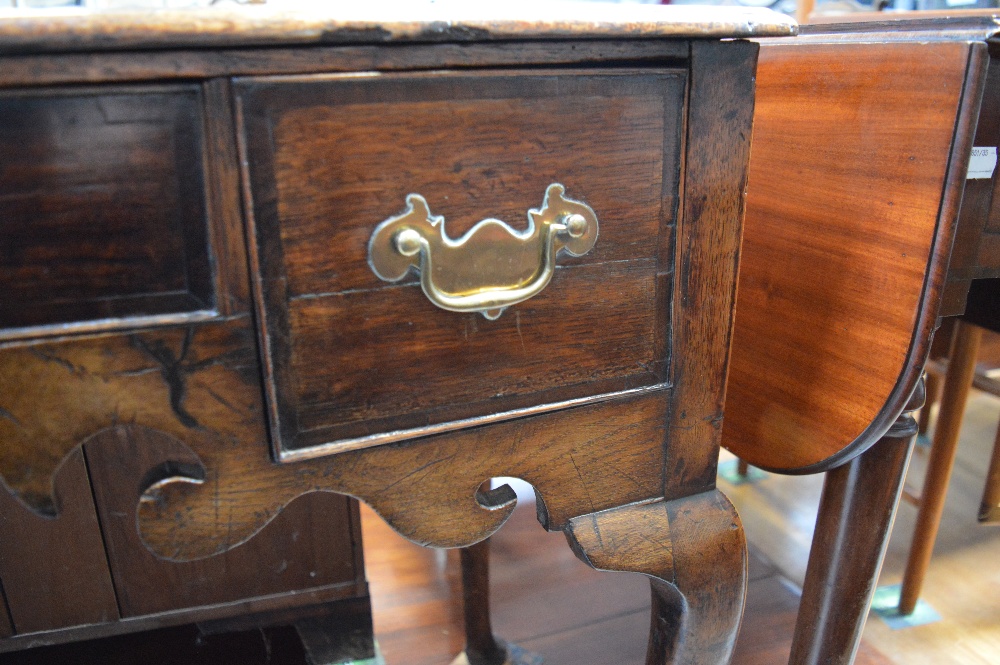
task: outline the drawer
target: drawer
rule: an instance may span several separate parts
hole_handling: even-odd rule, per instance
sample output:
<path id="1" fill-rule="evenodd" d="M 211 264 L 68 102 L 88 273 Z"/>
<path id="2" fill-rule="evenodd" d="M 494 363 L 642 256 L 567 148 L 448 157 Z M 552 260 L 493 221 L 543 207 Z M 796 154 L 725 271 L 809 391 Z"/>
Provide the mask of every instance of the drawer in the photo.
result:
<path id="1" fill-rule="evenodd" d="M 324 452 L 361 447 L 599 400 L 626 392 L 662 389 L 667 379 L 671 286 L 686 77 L 685 71 L 653 69 L 253 78 L 236 81 L 236 93 L 252 229 L 252 260 L 261 267 L 257 291 L 273 439 L 279 456 L 294 457 L 320 445 Z M 486 218 L 497 218 L 521 233 L 528 227 L 528 210 L 541 208 L 548 187 L 563 184 L 566 197 L 590 205 L 600 223 L 596 245 L 582 256 L 561 255 L 549 284 L 536 296 L 507 308 L 495 321 L 475 313 L 448 311 L 434 306 L 423 293 L 415 270 L 399 282 L 382 281 L 369 264 L 369 242 L 377 225 L 405 210 L 408 195 L 420 194 L 454 241 Z M 486 264 L 508 260 L 496 254 Z M 482 267 L 456 268 L 473 274 Z"/>
<path id="2" fill-rule="evenodd" d="M 12 330 L 67 323 L 204 310 L 212 307 L 211 272 L 207 244 L 201 88 L 195 85 L 147 87 L 105 87 L 0 92 L 0 203 L 0 294 L 0 329 L 7 329 L 0 337 L 16 335 Z"/>

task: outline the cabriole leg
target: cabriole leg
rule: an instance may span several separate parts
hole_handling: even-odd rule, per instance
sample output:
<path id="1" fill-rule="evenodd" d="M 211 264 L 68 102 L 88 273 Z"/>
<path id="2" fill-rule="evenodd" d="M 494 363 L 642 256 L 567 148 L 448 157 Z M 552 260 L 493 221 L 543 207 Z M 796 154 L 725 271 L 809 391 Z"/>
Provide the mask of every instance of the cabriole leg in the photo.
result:
<path id="1" fill-rule="evenodd" d="M 625 506 L 572 519 L 566 532 L 571 547 L 583 561 L 600 570 L 638 572 L 650 576 L 652 593 L 651 625 L 646 665 L 721 665 L 730 661 L 741 621 L 747 585 L 747 550 L 742 526 L 734 507 L 720 491 L 712 491 L 672 501 L 661 500 Z"/>

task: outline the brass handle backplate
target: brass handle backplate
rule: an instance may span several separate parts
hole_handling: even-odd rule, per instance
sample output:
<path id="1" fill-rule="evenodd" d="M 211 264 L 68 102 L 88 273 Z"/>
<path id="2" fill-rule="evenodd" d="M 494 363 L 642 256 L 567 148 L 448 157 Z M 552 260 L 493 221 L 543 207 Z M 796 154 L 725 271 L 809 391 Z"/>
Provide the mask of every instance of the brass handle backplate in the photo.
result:
<path id="1" fill-rule="evenodd" d="M 480 312 L 488 319 L 497 319 L 505 308 L 533 297 L 543 290 L 554 274 L 557 255 L 562 249 L 574 257 L 586 254 L 595 244 L 598 234 L 598 219 L 588 204 L 564 197 L 564 185 L 553 183 L 547 187 L 541 208 L 528 210 L 528 229 L 519 232 L 498 219 L 483 219 L 459 240 L 452 240 L 446 235 L 443 217 L 431 215 L 426 199 L 417 193 L 406 196 L 407 208 L 402 214 L 384 220 L 375 230 L 369 242 L 369 264 L 379 278 L 386 281 L 399 281 L 413 268 L 419 271 L 422 290 L 431 302 L 442 309 L 460 312 Z"/>

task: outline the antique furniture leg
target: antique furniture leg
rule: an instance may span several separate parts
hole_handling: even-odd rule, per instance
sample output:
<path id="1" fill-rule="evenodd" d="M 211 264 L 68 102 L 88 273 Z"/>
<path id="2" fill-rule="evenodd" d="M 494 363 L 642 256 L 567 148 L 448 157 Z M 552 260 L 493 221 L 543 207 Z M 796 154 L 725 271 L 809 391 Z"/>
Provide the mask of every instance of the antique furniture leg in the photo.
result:
<path id="1" fill-rule="evenodd" d="M 972 382 L 982 331 L 979 327 L 958 320 L 955 329 L 948 369 L 943 389 L 939 414 L 920 502 L 916 525 L 900 593 L 899 614 L 908 615 L 914 611 L 930 560 L 943 509 L 954 461 L 964 409 Z"/>
<path id="2" fill-rule="evenodd" d="M 493 635 L 490 615 L 489 594 L 489 538 L 469 547 L 460 549 L 463 593 L 463 605 L 466 639 L 466 647 L 463 653 L 454 661 L 453 665 L 503 665 L 508 662 L 507 649 Z"/>
<path id="3" fill-rule="evenodd" d="M 577 556 L 593 567 L 602 570 L 639 572 L 650 576 L 652 595 L 651 622 L 646 665 L 719 665 L 730 661 L 742 617 L 747 581 L 747 554 L 744 534 L 737 512 L 721 492 L 713 490 L 681 499 L 633 504 L 573 518 L 566 532 L 570 544 Z"/>
<path id="4" fill-rule="evenodd" d="M 847 665 L 853 662 L 883 559 L 917 428 L 916 422 L 909 412 L 920 408 L 925 397 L 921 380 L 901 415 L 882 438 L 870 449 L 850 462 L 827 472 L 789 660 L 790 665 Z"/>
<path id="5" fill-rule="evenodd" d="M 993 449 L 990 465 L 988 469 L 984 491 L 978 518 L 981 523 L 1000 523 L 1000 427 L 998 427 L 997 434 Z"/>
<path id="6" fill-rule="evenodd" d="M 739 459 L 738 462 L 737 473 L 741 476 L 747 476 L 749 472 L 749 463 L 742 459 Z"/>

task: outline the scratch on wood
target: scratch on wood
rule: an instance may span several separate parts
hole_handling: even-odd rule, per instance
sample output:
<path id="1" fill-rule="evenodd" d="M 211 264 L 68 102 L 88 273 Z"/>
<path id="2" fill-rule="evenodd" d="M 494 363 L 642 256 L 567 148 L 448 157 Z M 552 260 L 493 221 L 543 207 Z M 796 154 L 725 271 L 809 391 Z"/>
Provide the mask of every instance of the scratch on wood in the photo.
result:
<path id="1" fill-rule="evenodd" d="M 521 329 L 520 320 L 520 313 L 517 311 L 515 311 L 515 320 L 516 328 L 519 339 L 522 349 L 522 351 L 526 351 Z"/>
<path id="2" fill-rule="evenodd" d="M 598 519 L 596 513 L 591 513 L 591 519 L 593 530 L 597 540 L 599 547 L 603 549 L 604 545 Z"/>
<path id="3" fill-rule="evenodd" d="M 431 467 L 449 462 L 457 456 L 457 454 L 453 454 L 445 458 L 433 460 L 411 471 L 402 477 L 385 486 L 382 491 L 388 490 L 412 477 L 417 474 Z"/>
<path id="4" fill-rule="evenodd" d="M 590 504 L 591 512 L 597 512 L 587 483 L 584 479 L 579 467 L 571 451 L 569 457 L 584 490 L 587 495 L 588 503 Z"/>
<path id="5" fill-rule="evenodd" d="M 48 354 L 36 348 L 30 349 L 30 353 L 40 359 L 46 362 L 58 364 L 71 372 L 75 374 L 86 374 L 86 370 L 84 367 L 75 365 L 67 360 L 58 356 Z"/>
<path id="6" fill-rule="evenodd" d="M 23 424 L 18 420 L 14 414 L 0 406 L 0 417 L 1 417 L 11 422 L 19 428 L 24 429 Z"/>

